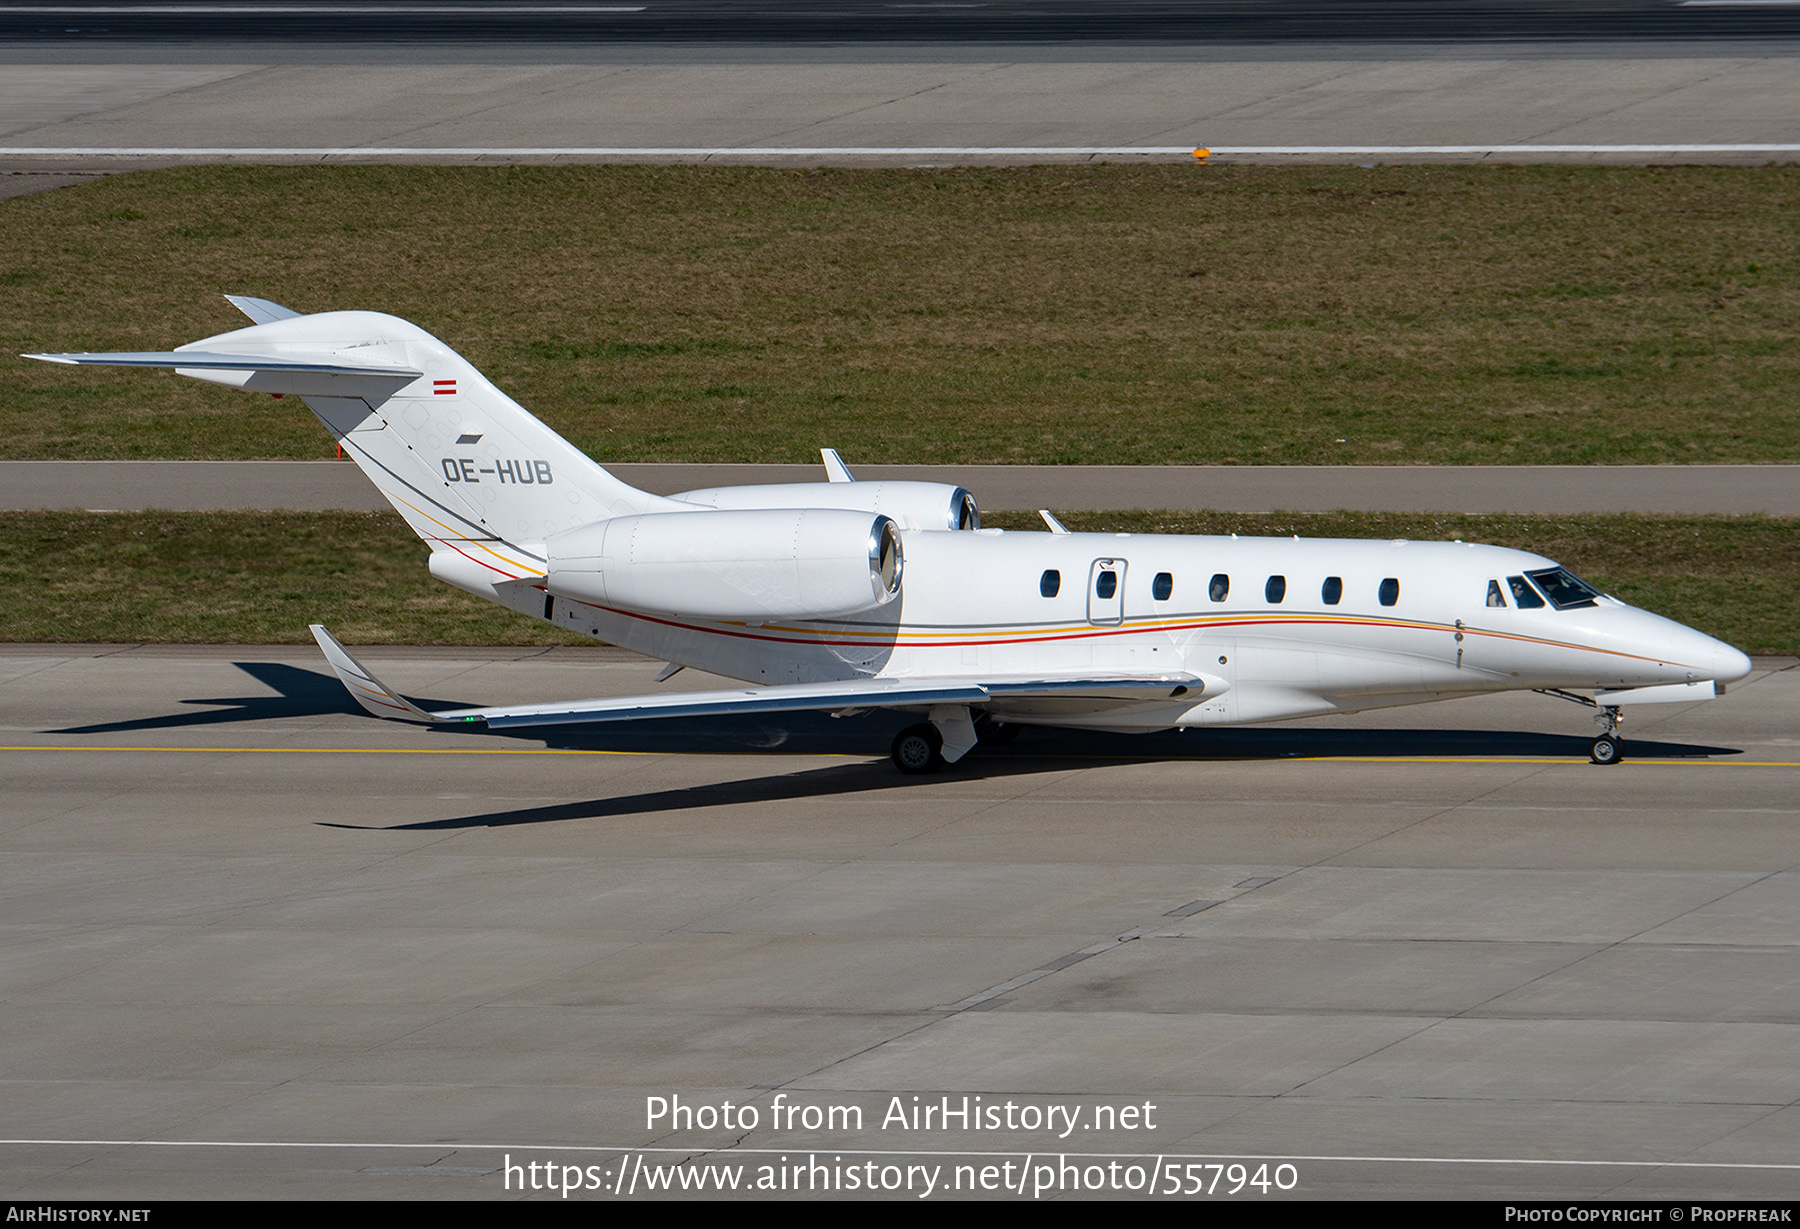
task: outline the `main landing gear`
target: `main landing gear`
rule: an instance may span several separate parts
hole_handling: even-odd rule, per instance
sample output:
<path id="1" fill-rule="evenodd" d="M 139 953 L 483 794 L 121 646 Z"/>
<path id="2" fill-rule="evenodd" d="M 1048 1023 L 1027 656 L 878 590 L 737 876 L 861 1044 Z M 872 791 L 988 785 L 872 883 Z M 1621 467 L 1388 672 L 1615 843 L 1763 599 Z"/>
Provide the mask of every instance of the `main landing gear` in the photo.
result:
<path id="1" fill-rule="evenodd" d="M 930 711 L 931 721 L 904 728 L 893 740 L 890 755 L 895 765 L 903 774 L 916 775 L 937 771 L 958 760 L 977 745 L 997 745 L 1010 742 L 1022 728 L 1015 724 L 998 722 L 985 714 L 973 717 L 966 706 L 937 706 Z"/>
<path id="2" fill-rule="evenodd" d="M 1622 737 L 1618 731 L 1623 719 L 1620 709 L 1616 706 L 1604 706 L 1594 718 L 1596 724 L 1604 731 L 1594 739 L 1590 747 L 1590 761 L 1598 766 L 1622 763 L 1625 757 Z"/>

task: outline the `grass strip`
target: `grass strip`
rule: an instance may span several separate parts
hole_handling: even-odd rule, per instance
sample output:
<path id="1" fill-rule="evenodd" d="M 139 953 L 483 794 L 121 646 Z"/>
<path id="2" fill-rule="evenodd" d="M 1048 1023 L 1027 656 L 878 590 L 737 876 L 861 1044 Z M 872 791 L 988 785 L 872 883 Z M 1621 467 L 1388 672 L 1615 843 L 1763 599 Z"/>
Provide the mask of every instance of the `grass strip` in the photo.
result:
<path id="1" fill-rule="evenodd" d="M 323 621 L 348 644 L 552 644 L 586 642 L 434 581 L 426 571 L 426 548 L 389 513 L 80 512 L 0 512 L 0 641 L 206 643 L 306 643 L 309 622 Z M 1756 653 L 1800 653 L 1800 560 L 1795 519 L 1757 517 L 1318 515 L 1059 512 L 1071 529 L 1138 532 L 1434 539 L 1460 538 L 1531 549 L 1558 560 L 1610 592 Z M 1042 526 L 1027 514 L 1003 514 L 988 521 L 1017 530 Z"/>
<path id="2" fill-rule="evenodd" d="M 749 167 L 198 167 L 134 173 L 0 203 L 0 352 L 161 349 L 244 325 L 221 293 L 263 295 L 307 312 L 363 307 L 408 317 L 441 336 L 552 427 L 601 460 L 811 462 L 822 444 L 857 462 L 1068 463 L 1750 463 L 1800 458 L 1800 168 L 1505 166 L 1295 167 L 1156 166 L 779 170 Z M 164 373 L 56 368 L 8 358 L 0 385 L 0 458 L 262 458 L 327 456 L 331 445 L 297 402 L 254 399 Z"/>

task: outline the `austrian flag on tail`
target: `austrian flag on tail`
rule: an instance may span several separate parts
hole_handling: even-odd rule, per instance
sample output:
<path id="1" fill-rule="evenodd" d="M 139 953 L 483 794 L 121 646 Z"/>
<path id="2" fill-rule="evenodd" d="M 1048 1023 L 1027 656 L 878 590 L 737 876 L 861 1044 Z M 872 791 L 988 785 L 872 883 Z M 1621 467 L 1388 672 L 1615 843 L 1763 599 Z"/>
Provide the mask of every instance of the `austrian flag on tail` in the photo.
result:
<path id="1" fill-rule="evenodd" d="M 435 395 L 457 395 L 456 379 L 440 379 L 433 381 Z"/>

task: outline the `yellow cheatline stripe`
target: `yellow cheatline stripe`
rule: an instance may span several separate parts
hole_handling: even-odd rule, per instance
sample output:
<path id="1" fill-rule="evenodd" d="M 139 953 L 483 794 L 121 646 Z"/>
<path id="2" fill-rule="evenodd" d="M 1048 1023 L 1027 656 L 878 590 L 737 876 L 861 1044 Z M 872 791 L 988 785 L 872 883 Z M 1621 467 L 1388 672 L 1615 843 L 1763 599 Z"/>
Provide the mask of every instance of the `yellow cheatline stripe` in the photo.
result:
<path id="1" fill-rule="evenodd" d="M 388 492 L 384 488 L 381 492 L 395 502 L 403 504 L 423 518 L 443 529 L 447 538 L 468 542 L 509 566 L 527 573 L 532 576 L 542 577 L 546 574 L 526 564 L 520 563 L 492 550 L 478 540 L 465 538 L 459 534 L 455 527 L 435 517 L 399 495 Z"/>
<path id="2" fill-rule="evenodd" d="M 1436 633 L 1451 633 L 1649 661 L 1655 659 L 1607 648 L 1499 630 L 1356 613 L 1339 615 L 1316 613 L 1296 615 L 1283 612 L 1240 611 L 1126 620 L 1117 625 L 1088 623 L 1007 625 L 1002 627 L 936 630 L 882 629 L 866 631 L 827 622 L 800 626 L 723 621 L 725 627 L 757 628 L 759 632 L 823 638 L 855 644 L 894 643 L 911 647 L 932 647 L 982 641 L 1030 643 L 1041 640 L 1119 636 L 1146 632 L 1299 626 L 1348 626 Z"/>
<path id="3" fill-rule="evenodd" d="M 684 754 L 680 752 L 603 749 L 511 748 L 223 747 L 0 745 L 0 752 L 37 751 L 78 752 L 427 755 L 597 755 L 642 756 Z M 995 758 L 1067 759 L 1117 761 L 1224 760 L 1339 763 L 1585 764 L 1578 756 L 1384 756 L 1253 754 L 1194 755 L 1075 754 L 1065 753 L 1038 755 L 1015 752 L 1000 752 Z M 1749 761 L 1702 758 L 1635 758 L 1627 755 L 1627 762 L 1636 765 L 1800 768 L 1800 761 Z M 774 755 L 800 755 L 827 758 L 869 759 L 875 756 L 818 751 L 720 750 L 693 754 L 769 756 Z"/>

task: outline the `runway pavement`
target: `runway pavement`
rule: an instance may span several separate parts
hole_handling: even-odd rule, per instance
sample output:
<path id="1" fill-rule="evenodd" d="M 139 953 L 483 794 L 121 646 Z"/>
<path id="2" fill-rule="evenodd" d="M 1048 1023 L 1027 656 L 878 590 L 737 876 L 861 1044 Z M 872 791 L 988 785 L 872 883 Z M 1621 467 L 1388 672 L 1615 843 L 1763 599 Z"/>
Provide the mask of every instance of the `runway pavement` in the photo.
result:
<path id="1" fill-rule="evenodd" d="M 1795 37 L 1800 22 L 1780 0 L 1689 0 L 1418 0 L 1405 4 L 1336 0 L 1220 0 L 1202 5 L 1183 0 L 981 0 L 975 3 L 896 3 L 891 0 L 627 0 L 623 3 L 494 4 L 400 0 L 309 3 L 305 0 L 243 0 L 227 5 L 169 0 L 151 5 L 90 0 L 47 5 L 15 0 L 0 11 L 0 37 L 30 46 L 74 41 L 100 48 L 122 42 L 153 46 L 277 39 L 305 44 L 416 48 L 475 43 L 487 46 L 554 44 L 569 46 L 805 45 L 855 43 L 1182 44 L 1405 41 L 1538 41 L 1584 39 L 1657 41 Z"/>
<path id="2" fill-rule="evenodd" d="M 1496 513 L 1800 514 L 1800 466 L 1273 466 L 854 466 L 860 480 L 907 479 L 966 485 L 988 511 L 1050 509 L 1143 509 L 1312 512 L 1342 510 Z M 389 505 L 350 462 L 84 462 L 0 462 L 0 509 L 377 510 Z M 607 468 L 629 483 L 662 495 L 734 484 L 823 481 L 823 470 L 812 465 L 613 464 Z"/>
<path id="3" fill-rule="evenodd" d="M 810 1165 L 798 1182 L 892 1181 L 980 1182 L 984 1165 L 1051 1190 L 1155 1179 L 1181 1187 L 1240 1157 L 1307 1197 L 1792 1198 L 1800 1133 L 1800 884 L 1800 662 L 1769 659 L 1719 701 L 1634 713 L 1630 761 L 1607 769 L 1586 764 L 1583 710 L 1529 694 L 1258 729 L 1128 739 L 1036 732 L 939 778 L 902 779 L 883 757 L 896 716 L 668 724 L 564 740 L 439 733 L 362 717 L 313 654 L 290 648 L 1 647 L 0 1076 L 6 1090 L 0 1181 L 12 1200 L 321 1196 L 392 1199 L 504 1197 L 534 1163 L 591 1167 L 598 1184 L 755 1180 L 762 1164 Z M 365 659 L 404 692 L 439 702 L 497 702 L 647 690 L 655 664 L 608 649 L 368 651 Z M 1001 1114 L 994 1129 L 903 1127 L 890 1112 L 965 1104 Z M 678 1099 L 700 1122 L 647 1121 L 653 1098 Z M 702 1125 L 727 1102 L 757 1109 L 758 1125 Z M 1054 1107 L 1077 1114 L 1073 1131 L 1024 1122 Z"/>
<path id="4" fill-rule="evenodd" d="M 1214 160 L 1712 162 L 1757 164 L 1800 156 L 1800 8 L 1776 14 L 1793 32 L 1747 41 L 1526 42 L 1178 44 L 811 43 L 419 43 L 400 55 L 381 42 L 196 43 L 96 41 L 0 44 L 0 171 L 48 176 L 190 162 L 500 162 L 735 161 L 784 165 L 1050 162 L 1156 158 L 1191 161 L 1194 147 L 1215 149 Z"/>

